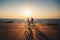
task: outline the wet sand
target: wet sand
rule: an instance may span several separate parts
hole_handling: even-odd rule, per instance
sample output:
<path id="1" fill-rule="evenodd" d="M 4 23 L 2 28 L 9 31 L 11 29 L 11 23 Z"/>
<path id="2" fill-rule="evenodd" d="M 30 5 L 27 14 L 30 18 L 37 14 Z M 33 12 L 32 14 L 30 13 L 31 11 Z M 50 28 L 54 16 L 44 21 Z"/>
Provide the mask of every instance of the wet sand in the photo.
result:
<path id="1" fill-rule="evenodd" d="M 26 24 L 22 24 L 14 23 L 0 23 L 0 40 L 60 40 L 60 26 L 52 25 L 40 24 L 36 24 L 33 26 L 31 27 L 33 28 L 27 28 L 28 26 L 26 28 Z"/>

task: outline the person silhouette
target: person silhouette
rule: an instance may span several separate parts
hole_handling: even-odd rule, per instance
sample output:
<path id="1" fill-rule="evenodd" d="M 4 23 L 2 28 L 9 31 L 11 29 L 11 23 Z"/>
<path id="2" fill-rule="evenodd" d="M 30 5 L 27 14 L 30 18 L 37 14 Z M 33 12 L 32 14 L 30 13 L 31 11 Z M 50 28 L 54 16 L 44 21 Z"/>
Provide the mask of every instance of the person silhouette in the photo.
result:
<path id="1" fill-rule="evenodd" d="M 32 24 L 30 24 L 33 29 L 34 23 L 33 21 L 35 20 L 31 17 L 30 23 Z"/>
<path id="2" fill-rule="evenodd" d="M 33 24 L 33 18 L 31 16 L 31 24 Z"/>
<path id="3" fill-rule="evenodd" d="M 27 22 L 29 23 L 29 18 L 27 18 Z"/>
<path id="4" fill-rule="evenodd" d="M 30 27 L 30 21 L 28 17 L 27 20 L 27 24 L 28 22 L 27 26 Z"/>

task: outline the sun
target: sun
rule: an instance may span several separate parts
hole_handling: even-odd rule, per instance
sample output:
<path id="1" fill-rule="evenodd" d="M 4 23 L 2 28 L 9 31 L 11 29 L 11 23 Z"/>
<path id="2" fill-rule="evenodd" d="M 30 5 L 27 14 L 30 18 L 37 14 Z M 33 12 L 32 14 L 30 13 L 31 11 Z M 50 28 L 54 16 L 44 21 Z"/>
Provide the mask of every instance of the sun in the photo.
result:
<path id="1" fill-rule="evenodd" d="M 29 9 L 25 10 L 24 11 L 24 16 L 29 17 L 31 16 L 31 10 L 27 10 Z"/>

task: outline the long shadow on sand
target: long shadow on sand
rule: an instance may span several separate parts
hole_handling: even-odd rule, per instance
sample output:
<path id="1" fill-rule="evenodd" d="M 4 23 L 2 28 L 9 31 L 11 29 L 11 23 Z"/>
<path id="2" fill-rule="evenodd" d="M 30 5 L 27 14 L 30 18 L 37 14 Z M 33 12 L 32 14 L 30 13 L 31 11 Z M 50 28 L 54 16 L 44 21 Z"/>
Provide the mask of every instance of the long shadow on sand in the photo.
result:
<path id="1" fill-rule="evenodd" d="M 35 29 L 33 29 L 36 33 L 35 35 L 38 39 L 39 40 L 51 40 L 48 36 L 40 31 L 38 27 L 37 29 L 35 25 L 31 26 Z M 26 40 L 34 40 L 34 39 L 33 35 L 32 28 L 28 27 L 27 29 L 29 30 L 24 33 L 26 38 Z"/>
<path id="2" fill-rule="evenodd" d="M 27 31 L 24 33 L 26 38 L 26 40 L 34 40 L 32 29 L 29 27 L 28 26 L 28 31 Z"/>
<path id="3" fill-rule="evenodd" d="M 39 28 L 34 27 L 36 31 L 36 36 L 38 39 L 39 40 L 51 40 L 48 36 L 40 31 Z"/>

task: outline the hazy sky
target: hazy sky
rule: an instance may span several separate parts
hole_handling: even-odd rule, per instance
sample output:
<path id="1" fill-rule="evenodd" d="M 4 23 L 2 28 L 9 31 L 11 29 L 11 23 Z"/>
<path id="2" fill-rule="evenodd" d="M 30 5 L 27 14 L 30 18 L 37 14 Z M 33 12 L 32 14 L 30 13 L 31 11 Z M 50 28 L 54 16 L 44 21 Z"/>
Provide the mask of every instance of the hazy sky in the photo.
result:
<path id="1" fill-rule="evenodd" d="M 0 3 L 0 18 L 25 18 L 24 13 L 23 15 L 24 10 L 25 10 L 29 9 L 31 12 L 31 17 L 38 18 L 60 18 L 60 13 L 59 13 L 60 11 L 59 7 L 60 9 L 60 1 L 58 0 L 1 0 Z"/>

